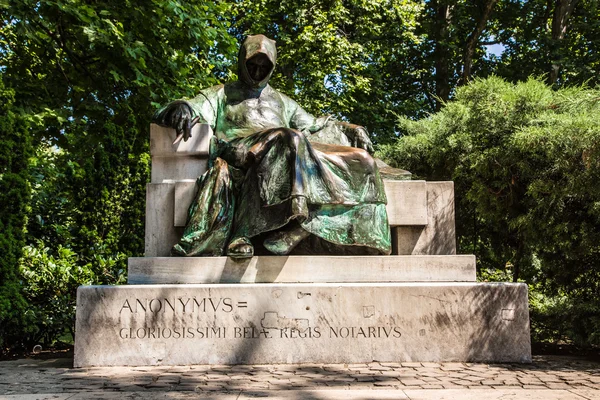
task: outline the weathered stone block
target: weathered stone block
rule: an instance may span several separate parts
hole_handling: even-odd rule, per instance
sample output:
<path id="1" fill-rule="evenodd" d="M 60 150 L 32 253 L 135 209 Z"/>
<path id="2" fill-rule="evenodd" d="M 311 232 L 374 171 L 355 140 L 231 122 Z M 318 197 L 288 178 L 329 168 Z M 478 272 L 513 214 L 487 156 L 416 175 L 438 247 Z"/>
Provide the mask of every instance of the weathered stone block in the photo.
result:
<path id="1" fill-rule="evenodd" d="M 208 162 L 207 157 L 190 156 L 188 157 L 179 157 L 175 158 L 169 157 L 153 157 L 152 161 L 151 178 L 151 183 L 158 183 L 182 181 L 190 181 L 195 182 L 196 178 L 200 176 L 206 171 Z"/>
<path id="2" fill-rule="evenodd" d="M 206 169 L 209 151 L 209 145 L 212 132 L 209 126 L 205 124 L 201 124 L 195 125 L 192 129 L 192 135 L 187 142 L 182 140 L 173 146 L 173 142 L 176 138 L 176 134 L 175 130 L 152 124 L 150 132 L 150 151 L 152 159 L 151 178 L 151 183 L 159 183 L 186 180 L 190 180 L 195 181 L 196 178 L 203 174 Z"/>
<path id="3" fill-rule="evenodd" d="M 425 181 L 404 181 L 384 180 L 385 191 L 388 202 L 387 207 L 388 217 L 390 226 L 418 225 L 422 226 L 427 224 L 428 220 L 427 193 L 427 185 Z"/>
<path id="4" fill-rule="evenodd" d="M 260 256 L 249 259 L 237 260 L 226 257 L 195 257 L 189 258 L 151 257 L 128 258 L 128 284 L 246 283 L 285 283 L 308 282 L 441 282 L 475 282 L 476 276 L 475 255 L 455 255 L 448 256 Z"/>
<path id="5" fill-rule="evenodd" d="M 456 254 L 455 221 L 454 196 L 454 185 L 452 181 L 446 182 L 427 182 L 427 223 L 423 226 L 397 226 L 392 228 L 393 254 L 406 255 L 445 255 Z"/>
<path id="6" fill-rule="evenodd" d="M 175 129 L 163 127 L 156 124 L 151 124 L 150 129 L 150 152 L 151 156 L 168 157 L 190 156 L 195 155 L 208 157 L 210 140 L 213 135 L 212 131 L 209 125 L 205 124 L 197 124 L 192 128 L 191 137 L 186 141 L 182 140 L 175 144 L 173 143 L 177 135 Z"/>
<path id="7" fill-rule="evenodd" d="M 175 183 L 158 183 L 156 184 L 148 184 L 146 188 L 146 216 L 145 239 L 145 256 L 149 257 L 164 256 L 169 255 L 171 247 L 179 241 L 183 230 L 174 228 L 173 215 Z"/>
<path id="8" fill-rule="evenodd" d="M 78 288 L 75 354 L 74 366 L 211 364 L 270 363 L 343 363 L 416 361 L 531 362 L 527 292 L 525 284 L 456 283 L 403 283 L 355 284 L 333 283 L 329 284 L 245 284 L 89 286 Z"/>
<path id="9" fill-rule="evenodd" d="M 193 182 L 177 182 L 175 189 L 174 221 L 174 225 L 178 227 L 185 227 L 187 220 L 187 216 L 189 207 L 195 197 L 198 189 L 195 181 Z"/>

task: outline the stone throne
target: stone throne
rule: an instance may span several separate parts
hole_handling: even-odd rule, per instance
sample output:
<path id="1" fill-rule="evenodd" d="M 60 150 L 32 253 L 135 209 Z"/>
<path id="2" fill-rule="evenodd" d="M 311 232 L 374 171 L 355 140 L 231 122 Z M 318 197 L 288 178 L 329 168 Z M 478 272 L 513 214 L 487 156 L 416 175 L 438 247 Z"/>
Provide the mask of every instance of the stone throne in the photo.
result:
<path id="1" fill-rule="evenodd" d="M 128 286 L 81 286 L 78 291 L 75 354 L 75 366 L 212 364 L 343 363 L 418 361 L 531 362 L 527 289 L 525 284 L 501 283 L 476 283 L 475 255 L 456 255 L 453 183 L 410 180 L 408 175 L 385 180 L 389 220 L 392 232 L 393 251 L 391 256 L 260 256 L 239 260 L 226 257 L 169 257 L 169 251 L 181 236 L 188 207 L 194 196 L 196 178 L 206 170 L 211 132 L 207 125 L 195 125 L 190 140 L 173 145 L 175 130 L 152 124 L 150 134 L 152 165 L 151 183 L 147 185 L 145 257 L 130 258 L 128 264 Z"/>

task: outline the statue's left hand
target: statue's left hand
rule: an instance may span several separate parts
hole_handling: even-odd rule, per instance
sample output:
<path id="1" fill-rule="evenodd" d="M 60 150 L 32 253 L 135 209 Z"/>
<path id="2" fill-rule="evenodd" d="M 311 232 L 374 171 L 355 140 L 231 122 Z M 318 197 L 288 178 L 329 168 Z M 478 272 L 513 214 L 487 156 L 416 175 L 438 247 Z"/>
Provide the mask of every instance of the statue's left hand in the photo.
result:
<path id="1" fill-rule="evenodd" d="M 365 128 L 360 126 L 355 129 L 355 136 L 353 142 L 353 147 L 361 148 L 372 154 L 374 153 L 374 149 L 371 141 Z"/>
<path id="2" fill-rule="evenodd" d="M 345 129 L 345 134 L 349 139 L 351 143 L 352 147 L 361 148 L 372 154 L 374 150 L 372 143 L 368 135 L 367 131 L 364 127 L 354 124 L 346 123 L 342 123 Z"/>

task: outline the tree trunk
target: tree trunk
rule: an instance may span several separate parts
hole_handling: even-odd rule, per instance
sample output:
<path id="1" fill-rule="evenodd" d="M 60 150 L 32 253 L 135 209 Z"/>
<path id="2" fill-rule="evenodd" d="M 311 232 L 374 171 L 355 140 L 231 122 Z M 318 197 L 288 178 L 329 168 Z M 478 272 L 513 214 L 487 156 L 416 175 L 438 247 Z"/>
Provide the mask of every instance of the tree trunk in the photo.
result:
<path id="1" fill-rule="evenodd" d="M 435 32 L 434 30 L 435 46 L 434 52 L 436 76 L 435 77 L 436 105 L 435 104 L 436 111 L 439 111 L 444 103 L 449 99 L 450 91 L 450 83 L 449 62 L 450 58 L 449 37 L 449 29 L 451 18 L 451 6 L 440 1 L 434 2 L 435 18 Z"/>
<path id="2" fill-rule="evenodd" d="M 557 84 L 560 68 L 560 58 L 558 54 L 558 50 L 560 46 L 560 42 L 564 39 L 568 26 L 568 20 L 579 0 L 556 0 L 553 14 L 551 32 L 550 54 L 551 66 L 549 73 L 548 83 L 552 85 Z"/>
<path id="3" fill-rule="evenodd" d="M 520 277 L 521 269 L 521 265 L 523 261 L 523 246 L 522 241 L 521 241 L 518 246 L 514 257 L 513 268 L 513 282 L 518 282 L 518 281 Z"/>
<path id="4" fill-rule="evenodd" d="M 483 32 L 486 26 L 497 0 L 486 0 L 483 6 L 482 13 L 472 33 L 468 37 L 465 46 L 463 56 L 463 67 L 461 79 L 459 83 L 461 85 L 468 83 L 471 75 L 474 54 L 479 42 L 479 38 Z"/>

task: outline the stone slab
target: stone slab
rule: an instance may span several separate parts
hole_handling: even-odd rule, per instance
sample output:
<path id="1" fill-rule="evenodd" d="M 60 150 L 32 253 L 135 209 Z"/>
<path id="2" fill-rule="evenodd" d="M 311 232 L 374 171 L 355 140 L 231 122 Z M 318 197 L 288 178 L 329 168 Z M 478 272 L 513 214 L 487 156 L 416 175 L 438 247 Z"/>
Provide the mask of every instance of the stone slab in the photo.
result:
<path id="1" fill-rule="evenodd" d="M 176 130 L 163 127 L 155 124 L 151 124 L 150 131 L 150 153 L 152 158 L 151 179 L 151 183 L 165 183 L 177 181 L 188 180 L 195 181 L 207 168 L 210 140 L 213 135 L 212 131 L 209 125 L 205 124 L 197 124 L 192 129 L 192 136 L 186 141 L 182 140 L 175 144 L 172 143 L 176 138 Z"/>
<path id="2" fill-rule="evenodd" d="M 149 257 L 169 255 L 171 247 L 178 242 L 182 234 L 182 229 L 175 229 L 173 221 L 174 195 L 175 187 L 175 183 L 148 184 L 146 188 L 145 251 L 145 256 Z"/>
<path id="3" fill-rule="evenodd" d="M 152 157 L 175 157 L 196 155 L 208 157 L 210 140 L 213 135 L 211 128 L 208 124 L 196 124 L 192 129 L 190 138 L 186 141 L 182 140 L 175 144 L 173 143 L 177 136 L 175 129 L 163 127 L 155 124 L 151 124 L 150 129 L 150 153 Z"/>
<path id="4" fill-rule="evenodd" d="M 427 221 L 423 226 L 392 226 L 392 236 L 393 254 L 411 255 L 447 255 L 456 254 L 455 221 L 454 192 L 454 185 L 452 181 L 444 182 L 427 182 L 427 211 L 426 215 Z"/>
<path id="5" fill-rule="evenodd" d="M 73 393 L 45 393 L 41 394 L 20 394 L 4 395 L 0 396 L 0 399 L 5 400 L 66 400 L 73 397 Z"/>
<path id="6" fill-rule="evenodd" d="M 251 364 L 290 363 L 344 363 L 417 361 L 447 362 L 460 361 L 483 362 L 531 362 L 527 289 L 526 284 L 492 283 L 415 283 L 339 284 L 234 284 L 170 285 L 83 286 L 78 289 L 74 366 L 78 367 L 124 365 Z"/>
<path id="7" fill-rule="evenodd" d="M 387 209 L 389 222 L 390 226 L 416 225 L 423 226 L 428 223 L 427 183 L 424 181 L 404 181 L 384 180 L 386 196 L 388 200 Z M 175 183 L 174 223 L 178 227 L 184 227 L 186 223 L 188 210 L 189 206 L 193 200 L 197 190 L 195 180 L 190 180 L 186 181 L 180 181 Z"/>
<path id="8" fill-rule="evenodd" d="M 427 182 L 418 180 L 410 181 L 384 180 L 385 191 L 388 202 L 387 207 L 388 217 L 390 226 L 411 225 L 426 225 L 428 221 L 427 194 Z"/>
<path id="9" fill-rule="evenodd" d="M 235 400 L 255 400 L 261 397 L 267 397 L 273 400 L 338 400 L 342 399 L 347 400 L 411 400 L 401 390 L 390 390 L 340 389 L 327 388 L 329 389 L 293 390 L 266 390 L 241 391 Z"/>
<path id="10" fill-rule="evenodd" d="M 585 397 L 578 395 L 576 390 L 525 389 L 521 388 L 501 389 L 488 388 L 484 389 L 409 389 L 399 390 L 392 387 L 373 390 L 366 389 L 286 389 L 280 390 L 250 388 L 242 390 L 226 391 L 213 390 L 200 394 L 194 391 L 179 391 L 164 389 L 119 392 L 111 389 L 63 393 L 23 394 L 3 395 L 1 400 L 79 400 L 100 399 L 107 400 L 138 399 L 150 400 L 181 399 L 240 400 L 247 400 L 261 398 L 269 398 L 273 400 L 305 400 L 309 399 L 322 400 L 479 400 L 598 400 L 598 393 L 591 397 Z M 310 387 L 317 387 L 316 383 Z"/>
<path id="11" fill-rule="evenodd" d="M 188 209 L 196 194 L 197 190 L 196 181 L 192 182 L 178 182 L 175 187 L 175 204 L 173 212 L 174 212 L 174 225 L 178 227 L 185 227 L 187 220 Z"/>
<path id="12" fill-rule="evenodd" d="M 570 391 L 571 392 L 582 397 L 583 399 L 590 400 L 595 400 L 600 399 L 600 390 L 579 386 L 579 387 L 569 389 Z"/>
<path id="13" fill-rule="evenodd" d="M 453 256 L 258 256 L 250 259 L 238 260 L 227 257 L 199 257 L 185 258 L 163 257 L 136 257 L 128 259 L 128 284 L 250 283 L 355 282 L 426 282 L 430 281 L 447 282 L 476 282 L 475 255 L 455 255 Z"/>
<path id="14" fill-rule="evenodd" d="M 208 163 L 208 158 L 201 156 L 187 156 L 178 158 L 166 157 L 152 157 L 151 180 L 151 184 L 185 181 L 189 181 L 193 182 L 206 171 Z"/>

